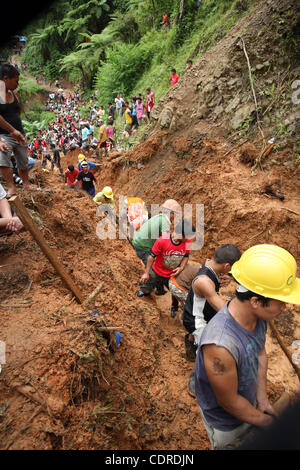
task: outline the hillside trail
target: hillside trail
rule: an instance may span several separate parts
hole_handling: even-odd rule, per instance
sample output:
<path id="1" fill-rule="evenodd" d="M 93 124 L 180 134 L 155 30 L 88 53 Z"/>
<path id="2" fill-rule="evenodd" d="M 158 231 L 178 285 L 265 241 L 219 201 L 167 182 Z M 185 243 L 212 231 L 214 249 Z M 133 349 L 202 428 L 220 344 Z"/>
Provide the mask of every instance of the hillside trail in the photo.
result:
<path id="1" fill-rule="evenodd" d="M 36 77 L 35 77 L 25 70 L 21 70 L 20 72 L 22 76 L 26 77 L 26 78 L 31 80 L 36 83 L 44 90 L 49 93 L 57 91 L 58 87 L 56 87 L 53 83 L 50 85 L 48 80 L 46 84 L 41 80 L 37 81 Z M 60 84 L 61 85 L 62 85 L 65 93 L 70 94 L 68 93 L 73 93 L 74 87 L 74 85 L 70 83 L 65 80 L 62 80 Z M 17 64 L 20 69 L 21 67 L 21 60 L 19 55 L 17 54 L 11 56 L 10 61 L 13 64 Z"/>

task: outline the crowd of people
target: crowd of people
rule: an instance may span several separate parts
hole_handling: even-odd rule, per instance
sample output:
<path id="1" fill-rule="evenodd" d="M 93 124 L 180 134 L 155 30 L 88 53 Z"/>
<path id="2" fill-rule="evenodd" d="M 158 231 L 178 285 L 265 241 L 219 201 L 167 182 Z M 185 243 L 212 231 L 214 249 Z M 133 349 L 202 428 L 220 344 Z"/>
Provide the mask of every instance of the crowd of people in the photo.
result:
<path id="1" fill-rule="evenodd" d="M 214 253 L 200 264 L 193 264 L 189 260 L 196 229 L 189 220 L 179 218 L 181 211 L 180 202 L 167 198 L 156 215 L 149 213 L 143 200 L 138 197 L 128 197 L 125 202 L 131 230 L 129 240 L 144 265 L 144 272 L 139 280 L 140 286 L 135 295 L 140 299 L 151 294 L 164 295 L 168 289 L 171 293 L 170 317 L 174 318 L 178 315 L 180 304 L 183 312 L 181 318 L 182 324 L 186 331 L 184 341 L 187 359 L 196 363 L 188 384 L 190 393 L 197 398 L 203 421 L 213 449 L 225 448 L 237 438 L 248 433 L 250 426 L 260 429 L 267 429 L 273 425 L 277 412 L 269 401 L 266 390 L 267 357 L 265 347 L 267 324 L 283 312 L 287 303 L 300 304 L 300 279 L 296 278 L 297 268 L 295 258 L 283 248 L 267 244 L 254 246 L 242 253 L 236 245 L 229 243 L 217 247 Z M 115 106 L 109 102 L 107 110 L 108 122 L 104 125 L 105 113 L 101 106 L 91 105 L 88 119 L 82 119 L 78 111 L 79 97 L 77 92 L 67 95 L 59 87 L 55 93 L 51 93 L 44 107 L 56 113 L 57 120 L 27 145 L 20 115 L 21 102 L 17 90 L 19 73 L 12 65 L 1 66 L 0 79 L 5 86 L 4 95 L 0 97 L 0 171 L 6 183 L 7 191 L 0 184 L 0 230 L 5 231 L 20 232 L 24 227 L 17 215 L 12 212 L 8 198 L 15 193 L 12 156 L 25 190 L 36 190 L 28 181 L 28 150 L 33 160 L 39 160 L 45 171 L 49 161 L 52 168 L 57 167 L 67 187 L 74 191 L 81 189 L 106 213 L 117 215 L 113 189 L 107 185 L 98 193 L 95 186 L 96 180 L 93 170 L 101 161 L 96 163 L 88 160 L 84 152 L 91 147 L 106 153 L 115 142 L 108 132 L 115 119 L 125 117 L 128 135 L 151 110 L 154 104 L 154 96 L 149 88 L 146 94 L 146 105 L 142 108 L 143 100 L 141 96 L 130 100 L 131 105 L 119 94 Z M 78 159 L 78 166 L 70 165 L 63 171 L 60 154 L 78 148 L 82 149 Z M 220 288 L 233 280 L 237 283 L 235 295 L 229 302 L 220 292 Z M 98 126 L 98 137 L 94 132 Z"/>

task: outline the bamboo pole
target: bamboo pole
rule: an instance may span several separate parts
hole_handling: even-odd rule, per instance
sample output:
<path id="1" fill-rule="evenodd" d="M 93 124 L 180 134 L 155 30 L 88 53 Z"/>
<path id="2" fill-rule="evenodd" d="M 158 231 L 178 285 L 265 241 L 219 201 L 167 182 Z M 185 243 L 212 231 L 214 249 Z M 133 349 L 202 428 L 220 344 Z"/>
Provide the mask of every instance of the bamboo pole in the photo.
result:
<path id="1" fill-rule="evenodd" d="M 83 306 L 84 308 L 88 306 L 92 301 L 100 292 L 103 286 L 102 282 L 101 284 L 99 284 L 89 296 L 83 303 Z"/>
<path id="2" fill-rule="evenodd" d="M 56 271 L 74 295 L 78 303 L 83 303 L 84 299 L 83 295 L 80 290 L 76 285 L 58 258 L 54 251 L 50 248 L 41 232 L 30 216 L 26 208 L 21 200 L 18 196 L 12 196 L 9 200 L 13 207 L 15 211 L 22 221 L 25 227 L 31 234 L 34 239 L 41 249 L 44 254 L 48 259 L 53 266 Z"/>

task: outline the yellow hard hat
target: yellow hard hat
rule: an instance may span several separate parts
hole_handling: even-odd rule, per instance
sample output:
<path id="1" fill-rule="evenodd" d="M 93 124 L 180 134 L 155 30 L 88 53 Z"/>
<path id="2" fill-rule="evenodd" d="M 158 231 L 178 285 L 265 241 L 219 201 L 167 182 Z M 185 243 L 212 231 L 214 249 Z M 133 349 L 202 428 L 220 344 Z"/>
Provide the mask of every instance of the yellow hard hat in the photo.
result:
<path id="1" fill-rule="evenodd" d="M 297 266 L 295 258 L 286 250 L 276 245 L 262 244 L 253 246 L 244 252 L 239 260 L 233 264 L 231 270 L 232 274 L 236 281 L 249 290 L 265 297 L 279 300 L 283 302 L 295 304 L 300 304 L 300 279 L 296 277 Z"/>
<path id="2" fill-rule="evenodd" d="M 114 195 L 113 196 L 113 191 L 111 187 L 107 186 L 103 188 L 102 192 L 106 198 L 112 199 Z"/>
<path id="3" fill-rule="evenodd" d="M 85 159 L 85 155 L 81 154 L 79 154 L 78 157 L 78 161 L 83 161 Z"/>

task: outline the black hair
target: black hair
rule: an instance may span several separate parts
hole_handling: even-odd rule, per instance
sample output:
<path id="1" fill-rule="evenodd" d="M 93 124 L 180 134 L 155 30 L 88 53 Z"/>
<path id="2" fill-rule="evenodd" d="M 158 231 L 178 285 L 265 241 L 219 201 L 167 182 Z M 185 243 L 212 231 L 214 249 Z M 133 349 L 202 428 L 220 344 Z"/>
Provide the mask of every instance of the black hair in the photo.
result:
<path id="1" fill-rule="evenodd" d="M 214 261 L 219 264 L 228 263 L 232 265 L 237 261 L 239 260 L 241 256 L 241 252 L 240 251 L 235 245 L 231 244 L 222 244 L 216 251 L 214 255 Z"/>
<path id="2" fill-rule="evenodd" d="M 194 234 L 195 234 L 195 228 L 192 224 L 188 219 L 181 219 L 176 225 L 174 229 L 174 231 L 176 234 L 180 234 L 185 238 L 187 238 Z"/>
<path id="3" fill-rule="evenodd" d="M 68 169 L 70 172 L 74 171 L 74 166 L 73 165 L 69 165 L 68 168 Z"/>
<path id="4" fill-rule="evenodd" d="M 20 75 L 19 71 L 17 68 L 10 64 L 2 64 L 0 68 L 0 79 L 2 79 L 6 76 L 10 79 L 15 77 L 16 75 Z"/>
<path id="5" fill-rule="evenodd" d="M 244 302 L 251 299 L 253 297 L 257 297 L 262 306 L 264 307 L 268 306 L 271 299 L 260 295 L 261 294 L 257 294 L 249 290 L 249 291 L 244 292 L 240 292 L 236 291 L 236 296 L 239 301 Z"/>
<path id="6" fill-rule="evenodd" d="M 173 68 L 172 67 L 171 72 L 175 72 L 176 74 L 176 70 L 177 69 Z"/>

